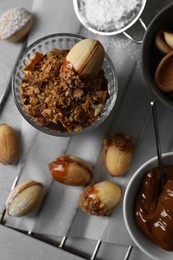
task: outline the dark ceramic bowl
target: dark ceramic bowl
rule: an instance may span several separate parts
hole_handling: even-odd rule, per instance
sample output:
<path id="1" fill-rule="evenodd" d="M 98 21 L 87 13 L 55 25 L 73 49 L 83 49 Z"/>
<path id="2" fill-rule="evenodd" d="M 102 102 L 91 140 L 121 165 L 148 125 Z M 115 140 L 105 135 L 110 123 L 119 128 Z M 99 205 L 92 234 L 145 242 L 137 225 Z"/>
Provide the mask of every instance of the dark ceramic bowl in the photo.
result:
<path id="1" fill-rule="evenodd" d="M 142 63 L 142 67 L 145 79 L 147 84 L 150 88 L 156 97 L 164 104 L 168 107 L 173 109 L 173 92 L 171 92 L 167 93 L 160 90 L 154 80 L 154 74 L 157 67 L 159 63 L 163 56 L 163 54 L 156 48 L 155 43 L 155 38 L 158 31 L 163 30 L 169 30 L 173 32 L 173 4 L 170 4 L 160 11 L 153 19 L 150 23 L 144 36 L 144 40 L 142 46 L 142 58 L 141 56 Z"/>

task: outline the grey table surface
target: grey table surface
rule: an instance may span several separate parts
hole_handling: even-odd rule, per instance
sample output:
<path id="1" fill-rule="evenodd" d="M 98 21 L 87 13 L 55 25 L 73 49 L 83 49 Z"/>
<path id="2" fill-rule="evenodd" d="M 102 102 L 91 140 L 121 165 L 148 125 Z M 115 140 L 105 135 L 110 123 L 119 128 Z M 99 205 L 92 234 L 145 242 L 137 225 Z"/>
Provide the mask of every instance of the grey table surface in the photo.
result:
<path id="1" fill-rule="evenodd" d="M 150 100 L 151 94 L 146 86 L 141 69 L 140 57 L 142 44 L 136 44 L 128 39 L 122 34 L 109 37 L 96 35 L 90 32 L 81 25 L 75 15 L 73 8 L 72 0 L 54 0 L 50 1 L 46 0 L 35 0 L 29 1 L 25 0 L 7 1 L 0 1 L 0 15 L 5 11 L 14 7 L 24 7 L 32 12 L 34 16 L 34 25 L 28 37 L 23 41 L 16 43 L 11 43 L 0 40 L 0 97 L 9 83 L 16 61 L 23 48 L 39 38 L 48 34 L 65 32 L 72 33 L 76 33 L 86 37 L 98 38 L 103 44 L 108 54 L 111 58 L 116 69 L 119 85 L 119 92 L 115 110 L 116 120 L 116 124 L 109 128 L 110 132 L 119 129 L 131 132 L 135 135 L 133 119 L 136 119 L 138 123 L 138 132 L 142 131 L 141 135 L 136 136 L 138 139 L 138 147 L 136 160 L 133 164 L 131 171 L 135 171 L 141 164 L 151 157 L 155 156 L 155 149 L 150 146 L 152 137 L 148 116 L 149 109 L 143 109 L 143 106 Z M 92 238 L 86 238 L 90 231 L 86 232 L 85 237 L 80 236 L 69 236 L 65 243 L 64 250 L 59 248 L 60 238 L 52 242 L 51 236 L 49 236 L 49 243 L 32 236 L 32 234 L 25 234 L 14 229 L 10 228 L 5 225 L 0 225 L 0 248 L 2 260 L 20 259 L 31 260 L 48 259 L 52 260 L 57 259 L 77 259 L 93 259 L 91 257 L 97 241 Z M 162 152 L 168 152 L 173 151 L 172 133 L 173 125 L 170 120 L 173 116 L 173 112 L 158 102 L 159 116 L 161 127 Z M 5 202 L 12 184 L 18 171 L 17 165 L 9 166 L 0 165 L 0 210 L 3 211 Z M 100 247 L 95 259 L 103 260 L 124 259 L 128 250 L 128 246 L 118 245 L 111 240 L 104 239 Z M 0 113 L 0 123 L 7 123 L 11 125 L 20 132 L 21 124 L 21 117 L 14 103 L 11 92 L 4 104 Z M 148 0 L 142 18 L 147 26 L 155 14 L 163 7 L 172 2 L 167 0 Z M 135 259 L 148 260 L 150 259 L 134 246 L 128 259 Z M 137 25 L 129 32 L 138 37 L 143 37 L 143 33 Z M 146 97 L 144 102 L 138 103 L 139 88 Z M 79 216 L 74 223 L 71 233 L 73 235 L 78 221 L 81 217 L 79 213 Z M 145 117 L 145 124 L 141 124 L 140 113 L 141 111 Z M 73 149 L 73 142 L 75 144 L 78 139 L 73 138 L 71 149 Z M 129 121 L 128 111 L 131 111 L 130 117 L 135 117 Z M 133 97 L 130 96 L 133 92 Z M 64 141 L 61 141 L 62 146 Z"/>

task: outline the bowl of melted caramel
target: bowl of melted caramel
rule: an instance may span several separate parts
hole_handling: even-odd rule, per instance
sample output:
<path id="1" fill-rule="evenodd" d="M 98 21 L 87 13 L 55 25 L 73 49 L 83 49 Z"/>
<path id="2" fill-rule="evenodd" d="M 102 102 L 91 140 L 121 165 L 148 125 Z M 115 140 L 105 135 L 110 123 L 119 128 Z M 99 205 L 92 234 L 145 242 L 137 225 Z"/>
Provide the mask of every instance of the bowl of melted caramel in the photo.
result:
<path id="1" fill-rule="evenodd" d="M 165 181 L 163 186 L 160 185 L 160 175 L 157 157 L 152 158 L 141 166 L 134 174 L 128 184 L 125 193 L 123 207 L 124 220 L 128 231 L 135 244 L 147 255 L 152 259 L 163 260 L 169 260 L 173 259 L 173 152 L 163 154 L 163 158 Z"/>

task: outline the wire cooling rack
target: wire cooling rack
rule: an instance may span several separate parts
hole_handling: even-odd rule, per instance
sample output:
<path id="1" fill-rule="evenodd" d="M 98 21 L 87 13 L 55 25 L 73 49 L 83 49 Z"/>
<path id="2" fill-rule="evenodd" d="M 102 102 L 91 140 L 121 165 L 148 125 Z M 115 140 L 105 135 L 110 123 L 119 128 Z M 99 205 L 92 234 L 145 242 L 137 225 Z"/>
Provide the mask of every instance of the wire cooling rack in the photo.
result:
<path id="1" fill-rule="evenodd" d="M 97 240 L 92 253 L 91 256 L 88 257 L 79 251 L 75 249 L 69 248 L 66 246 L 66 242 L 68 237 L 68 234 L 62 237 L 61 238 L 59 243 L 56 241 L 45 236 L 40 234 L 38 234 L 33 231 L 29 230 L 25 231 L 18 229 L 12 227 L 6 226 L 5 218 L 6 212 L 6 208 L 4 205 L 4 208 L 1 214 L 0 215 L 0 224 L 7 227 L 8 228 L 12 229 L 24 234 L 33 238 L 39 240 L 48 244 L 56 247 L 83 258 L 83 259 L 90 260 L 96 260 L 98 252 L 103 241 L 101 240 Z M 133 246 L 129 245 L 129 246 L 124 257 L 122 257 L 122 260 L 128 260 L 130 256 Z M 21 175 L 22 171 L 19 172 L 19 173 L 14 180 L 10 190 L 11 192 L 15 187 L 16 186 Z M 44 200 L 41 202 L 44 203 Z"/>
<path id="2" fill-rule="evenodd" d="M 92 254 L 88 257 L 79 251 L 78 250 L 66 247 L 66 243 L 68 236 L 68 234 L 62 237 L 61 238 L 59 243 L 56 241 L 45 236 L 40 234 L 38 234 L 33 231 L 29 230 L 25 231 L 18 229 L 12 227 L 6 226 L 5 218 L 6 212 L 6 208 L 4 205 L 4 208 L 1 214 L 0 215 L 0 224 L 7 227 L 8 228 L 12 229 L 24 234 L 33 238 L 39 240 L 48 244 L 56 247 L 83 258 L 83 259 L 90 260 L 96 260 L 98 252 L 103 241 L 101 240 L 97 240 L 94 247 Z M 122 260 L 128 260 L 130 256 L 133 246 L 129 245 L 129 246 L 124 257 L 122 257 Z M 17 176 L 15 178 L 10 190 L 10 192 L 14 189 L 17 184 L 22 172 L 22 169 Z M 44 199 L 42 202 L 43 205 L 44 201 Z"/>
<path id="3" fill-rule="evenodd" d="M 31 237 L 38 240 L 66 251 L 87 260 L 95 260 L 97 259 L 97 255 L 99 251 L 101 245 L 103 241 L 101 240 L 97 240 L 93 249 L 91 256 L 87 257 L 85 256 L 87 255 L 75 249 L 70 248 L 66 246 L 66 242 L 68 237 L 68 235 L 63 236 L 58 244 L 57 241 L 56 241 L 40 234 L 38 234 L 30 230 L 26 231 L 22 231 L 22 230 L 7 226 L 6 225 L 5 221 L 6 209 L 4 205 L 4 208 L 0 214 L 0 225 L 2 225 Z M 9 80 L 4 88 L 3 92 L 0 97 L 0 115 L 2 111 L 6 101 L 10 92 L 11 82 L 11 76 Z M 124 257 L 122 257 L 122 260 L 128 260 L 130 256 L 133 246 L 129 245 Z M 22 170 L 21 170 L 14 180 L 10 191 L 14 189 L 17 184 L 21 174 Z M 22 49 L 19 55 L 20 55 L 23 50 L 23 47 Z M 13 69 L 11 74 L 12 75 L 13 73 Z M 44 203 L 44 199 L 43 202 L 41 203 Z M 25 43 L 24 46 L 25 48 Z"/>

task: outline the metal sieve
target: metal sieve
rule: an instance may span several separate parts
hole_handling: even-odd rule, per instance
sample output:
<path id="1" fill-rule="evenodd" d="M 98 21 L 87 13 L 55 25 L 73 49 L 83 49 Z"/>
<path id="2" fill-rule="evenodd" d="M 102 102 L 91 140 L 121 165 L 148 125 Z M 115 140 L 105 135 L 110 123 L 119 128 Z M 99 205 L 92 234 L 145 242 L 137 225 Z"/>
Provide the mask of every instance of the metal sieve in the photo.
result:
<path id="1" fill-rule="evenodd" d="M 116 23 L 113 21 L 108 24 L 106 28 L 101 29 L 92 23 L 91 22 L 87 17 L 86 12 L 86 1 L 88 0 L 73 0 L 73 4 L 76 15 L 82 25 L 92 32 L 97 34 L 102 35 L 109 36 L 118 34 L 123 33 L 126 37 L 130 39 L 136 43 L 142 43 L 142 40 L 137 40 L 135 39 L 125 31 L 128 29 L 138 21 L 139 21 L 144 31 L 146 31 L 146 27 L 144 23 L 140 17 L 145 7 L 146 3 L 147 0 L 141 0 L 139 5 L 138 8 L 135 13 L 130 13 L 130 16 L 129 21 L 126 22 L 125 25 L 118 28 L 117 27 Z"/>

